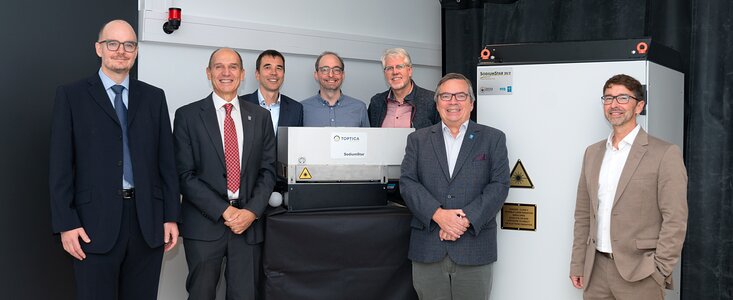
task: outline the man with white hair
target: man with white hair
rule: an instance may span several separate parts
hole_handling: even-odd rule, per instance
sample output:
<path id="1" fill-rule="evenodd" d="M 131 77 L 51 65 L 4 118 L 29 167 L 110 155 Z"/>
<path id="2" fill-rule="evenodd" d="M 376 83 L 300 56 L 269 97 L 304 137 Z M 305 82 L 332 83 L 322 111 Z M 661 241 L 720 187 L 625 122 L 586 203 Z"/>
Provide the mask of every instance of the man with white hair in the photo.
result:
<path id="1" fill-rule="evenodd" d="M 412 79 L 412 64 L 410 56 L 403 48 L 392 48 L 384 51 L 381 60 L 386 82 L 390 88 L 386 91 L 375 95 L 371 98 L 368 110 L 369 120 L 372 127 L 423 128 L 440 122 L 440 118 L 436 110 L 434 99 L 434 92 L 427 90 L 416 85 Z"/>

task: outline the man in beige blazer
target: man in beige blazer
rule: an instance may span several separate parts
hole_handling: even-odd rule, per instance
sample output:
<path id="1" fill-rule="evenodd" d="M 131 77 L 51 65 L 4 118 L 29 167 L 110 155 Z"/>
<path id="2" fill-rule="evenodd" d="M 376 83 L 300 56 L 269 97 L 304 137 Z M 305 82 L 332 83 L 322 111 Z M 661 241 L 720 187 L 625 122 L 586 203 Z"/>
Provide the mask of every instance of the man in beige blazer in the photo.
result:
<path id="1" fill-rule="evenodd" d="M 608 139 L 589 146 L 585 153 L 578 188 L 575 213 L 574 238 L 571 261 L 570 278 L 575 288 L 584 289 L 584 299 L 664 299 L 664 287 L 671 288 L 671 273 L 680 256 L 686 232 L 687 216 L 687 175 L 679 147 L 648 135 L 636 122 L 636 117 L 643 109 L 645 101 L 642 85 L 635 79 L 626 75 L 615 75 L 604 84 L 602 100 L 605 117 L 614 128 Z"/>

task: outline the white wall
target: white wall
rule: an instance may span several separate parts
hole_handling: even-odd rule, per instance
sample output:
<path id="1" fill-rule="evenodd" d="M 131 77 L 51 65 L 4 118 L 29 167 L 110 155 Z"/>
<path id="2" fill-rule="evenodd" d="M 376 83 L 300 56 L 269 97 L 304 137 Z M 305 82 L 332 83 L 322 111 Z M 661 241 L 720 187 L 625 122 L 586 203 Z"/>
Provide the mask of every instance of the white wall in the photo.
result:
<path id="1" fill-rule="evenodd" d="M 310 1 L 294 0 L 269 1 L 223 0 L 198 1 L 190 0 L 140 0 L 138 77 L 142 80 L 164 89 L 168 99 L 171 118 L 178 107 L 203 98 L 211 92 L 210 83 L 206 80 L 205 69 L 210 53 L 216 48 L 225 46 L 237 49 L 243 55 L 246 78 L 240 89 L 240 94 L 250 93 L 258 87 L 254 77 L 254 66 L 257 55 L 263 50 L 271 48 L 282 52 L 286 59 L 286 73 L 282 93 L 300 101 L 316 93 L 319 87 L 313 78 L 315 56 L 326 50 L 338 52 L 344 59 L 346 75 L 342 90 L 346 94 L 368 102 L 371 96 L 387 89 L 379 60 L 382 50 L 394 47 L 403 47 L 411 54 L 414 66 L 414 80 L 419 85 L 432 91 L 441 76 L 440 21 L 440 3 L 436 0 L 374 0 L 368 1 L 314 0 Z M 182 242 L 178 247 L 165 255 L 158 299 L 186 299 L 185 280 L 187 270 Z M 180 29 L 169 35 L 162 32 L 162 24 L 167 20 L 167 7 L 181 7 L 183 21 Z"/>
<path id="2" fill-rule="evenodd" d="M 172 112 L 180 106 L 205 97 L 211 89 L 204 72 L 210 53 L 216 48 L 225 46 L 235 48 L 243 55 L 246 77 L 239 94 L 250 93 L 258 87 L 254 77 L 254 62 L 260 51 L 270 48 L 283 52 L 286 59 L 286 72 L 283 93 L 297 100 L 302 100 L 317 93 L 318 86 L 313 77 L 315 57 L 325 50 L 338 52 L 344 59 L 346 75 L 342 89 L 344 93 L 367 102 L 372 95 L 387 89 L 379 60 L 382 50 L 393 47 L 403 47 L 411 54 L 414 66 L 414 79 L 418 85 L 433 90 L 441 75 L 440 22 L 440 5 L 438 1 L 418 0 L 391 1 L 387 0 L 365 1 L 342 1 L 330 0 L 308 1 L 246 1 L 236 0 L 188 1 L 142 0 L 140 16 L 140 48 L 138 64 L 139 78 L 164 89 Z M 165 21 L 168 5 L 182 8 L 183 21 L 180 29 L 169 35 L 162 32 L 162 25 Z"/>

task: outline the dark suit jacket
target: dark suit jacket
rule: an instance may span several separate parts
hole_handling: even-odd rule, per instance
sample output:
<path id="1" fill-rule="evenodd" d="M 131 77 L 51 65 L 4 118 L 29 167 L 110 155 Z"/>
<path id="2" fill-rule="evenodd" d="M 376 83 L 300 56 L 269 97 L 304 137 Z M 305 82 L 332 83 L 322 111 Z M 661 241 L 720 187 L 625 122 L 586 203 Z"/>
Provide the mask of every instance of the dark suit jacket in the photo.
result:
<path id="1" fill-rule="evenodd" d="M 413 261 L 427 263 L 440 261 L 447 254 L 454 262 L 464 265 L 481 265 L 491 263 L 497 260 L 496 240 L 496 215 L 507 197 L 510 180 L 505 135 L 499 130 L 470 121 L 454 168 L 453 177 L 449 176 L 448 164 L 441 123 L 415 131 L 408 136 L 405 156 L 401 167 L 400 188 L 401 194 L 414 216 L 411 224 L 412 230 L 408 257 Z M 439 207 L 446 209 L 462 209 L 471 223 L 469 230 L 455 242 L 441 241 L 438 235 L 439 227 L 431 218 Z"/>
<path id="2" fill-rule="evenodd" d="M 620 177 L 611 214 L 611 241 L 614 257 L 614 262 L 621 276 L 628 281 L 638 281 L 651 276 L 661 285 L 671 288 L 671 274 L 680 257 L 686 232 L 687 218 L 687 175 L 679 147 L 649 135 L 641 128 L 632 146 Z M 597 233 L 598 188 L 600 171 L 606 149 L 606 139 L 588 147 L 585 153 L 578 188 L 575 213 L 574 240 L 571 261 L 571 275 L 584 277 L 584 287 L 588 287 L 595 257 Z"/>
<path id="3" fill-rule="evenodd" d="M 279 118 L 277 126 L 280 127 L 303 127 L 303 107 L 301 103 L 281 93 Z M 239 96 L 240 100 L 244 100 L 259 106 L 258 90 L 255 90 L 253 93 L 245 95 Z"/>
<path id="4" fill-rule="evenodd" d="M 57 88 L 52 125 L 49 173 L 52 225 L 54 233 L 83 227 L 91 240 L 90 244 L 81 243 L 84 251 L 92 253 L 104 253 L 110 250 L 117 239 L 121 223 L 123 200 L 120 193 L 122 186 L 122 147 L 121 128 L 111 101 L 104 88 L 99 75 L 95 74 L 90 78 Z M 161 89 L 130 78 L 128 104 L 128 132 L 136 194 L 135 202 L 142 235 L 150 248 L 163 245 L 163 223 L 178 221 L 180 209 L 178 183 L 176 175 L 169 115 L 164 93 Z"/>
<path id="5" fill-rule="evenodd" d="M 208 241 L 218 239 L 228 230 L 221 215 L 228 208 L 226 173 L 223 146 L 212 95 L 201 100 L 177 109 L 174 121 L 175 154 L 183 199 L 181 233 L 185 238 Z M 244 131 L 243 135 L 242 164 L 240 170 L 240 185 L 239 200 L 243 203 L 242 207 L 261 217 L 266 207 L 275 183 L 275 141 L 271 118 L 268 111 L 255 104 L 239 100 Z M 263 238 L 262 222 L 257 220 L 245 232 L 246 241 L 251 244 L 262 242 Z"/>

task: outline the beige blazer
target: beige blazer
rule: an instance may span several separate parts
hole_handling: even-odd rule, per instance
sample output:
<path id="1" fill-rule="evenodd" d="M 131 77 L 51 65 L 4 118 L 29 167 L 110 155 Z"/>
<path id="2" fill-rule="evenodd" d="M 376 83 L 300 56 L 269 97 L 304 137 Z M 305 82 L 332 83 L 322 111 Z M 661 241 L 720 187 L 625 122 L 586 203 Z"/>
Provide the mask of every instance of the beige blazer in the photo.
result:
<path id="1" fill-rule="evenodd" d="M 631 147 L 629 155 L 620 177 L 612 209 L 611 222 L 611 241 L 615 264 L 621 276 L 627 281 L 634 282 L 651 276 L 661 285 L 671 289 L 671 273 L 680 256 L 686 232 L 688 208 L 687 203 L 687 175 L 679 147 L 651 136 L 641 129 Z M 588 147 L 585 153 L 578 186 L 575 214 L 574 237 L 570 270 L 570 276 L 583 276 L 585 288 L 590 283 L 596 248 L 599 173 L 606 148 L 606 139 Z"/>

